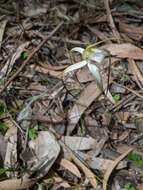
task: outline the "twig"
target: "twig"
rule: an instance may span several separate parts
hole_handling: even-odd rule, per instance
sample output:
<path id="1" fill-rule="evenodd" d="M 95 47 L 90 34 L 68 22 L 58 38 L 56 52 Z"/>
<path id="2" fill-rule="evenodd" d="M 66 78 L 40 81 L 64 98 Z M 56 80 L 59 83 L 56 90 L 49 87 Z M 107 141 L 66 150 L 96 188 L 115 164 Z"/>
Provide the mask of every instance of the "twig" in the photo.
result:
<path id="1" fill-rule="evenodd" d="M 114 113 L 121 109 L 121 108 L 131 101 L 136 97 L 134 94 L 130 94 L 126 97 L 125 97 L 110 109 L 109 108 L 110 112 Z"/>
<path id="2" fill-rule="evenodd" d="M 5 84 L 3 88 L 0 90 L 0 94 L 2 94 L 2 93 L 8 86 L 12 81 L 13 80 L 14 80 L 23 69 L 29 62 L 36 53 L 38 51 L 39 51 L 42 46 L 53 36 L 62 25 L 64 22 L 62 21 L 50 34 L 46 37 L 45 38 L 34 50 L 35 51 L 32 51 L 28 58 L 24 61 L 20 68 L 13 74 Z"/>
<path id="3" fill-rule="evenodd" d="M 140 134 L 136 137 L 130 142 L 130 145 L 141 139 L 143 137 L 143 133 Z"/>
<path id="4" fill-rule="evenodd" d="M 143 95 L 140 94 L 136 91 L 123 85 L 116 83 L 118 82 L 112 81 L 113 83 L 129 91 L 130 92 L 131 92 L 138 97 L 142 99 L 143 99 Z"/>
<path id="5" fill-rule="evenodd" d="M 141 72 L 136 63 L 133 59 L 128 59 L 129 65 L 131 68 L 131 70 L 136 80 L 136 82 L 141 89 L 142 90 L 143 90 L 143 86 L 142 88 L 143 84 L 143 77 Z"/>
<path id="6" fill-rule="evenodd" d="M 109 0 L 104 0 L 104 3 L 107 13 L 108 20 L 114 36 L 117 40 L 119 44 L 120 42 L 120 35 L 116 28 L 113 18 L 111 12 L 109 5 Z"/>

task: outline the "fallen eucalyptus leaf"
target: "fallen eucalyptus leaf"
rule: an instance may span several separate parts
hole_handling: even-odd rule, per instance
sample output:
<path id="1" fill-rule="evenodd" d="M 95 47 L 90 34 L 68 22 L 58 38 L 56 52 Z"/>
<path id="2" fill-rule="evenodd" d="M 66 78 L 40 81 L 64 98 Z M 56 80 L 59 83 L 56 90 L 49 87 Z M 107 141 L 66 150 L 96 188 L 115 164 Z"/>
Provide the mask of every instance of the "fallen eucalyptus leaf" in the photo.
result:
<path id="1" fill-rule="evenodd" d="M 92 148 L 96 143 L 97 145 L 97 141 L 93 138 L 89 137 L 80 137 L 68 136 L 64 136 L 61 138 L 68 147 L 73 150 L 88 150 L 92 149 Z"/>
<path id="2" fill-rule="evenodd" d="M 48 173 L 49 169 L 51 168 L 58 156 L 60 152 L 60 146 L 56 140 L 56 139 L 53 134 L 47 131 L 40 131 L 37 138 L 36 139 L 29 142 L 29 146 L 32 150 L 33 151 L 35 156 L 31 158 L 32 163 L 33 161 L 33 166 L 31 169 L 32 172 L 31 175 L 35 172 L 37 174 L 37 178 L 40 178 L 44 176 Z"/>

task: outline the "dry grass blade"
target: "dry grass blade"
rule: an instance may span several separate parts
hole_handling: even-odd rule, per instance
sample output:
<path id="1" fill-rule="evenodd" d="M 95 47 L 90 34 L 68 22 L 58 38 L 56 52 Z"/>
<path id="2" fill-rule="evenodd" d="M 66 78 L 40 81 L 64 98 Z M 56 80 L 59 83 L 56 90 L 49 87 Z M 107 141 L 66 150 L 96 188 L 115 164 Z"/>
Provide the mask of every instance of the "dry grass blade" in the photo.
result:
<path id="1" fill-rule="evenodd" d="M 0 49 L 1 47 L 2 41 L 4 33 L 5 28 L 7 23 L 7 20 L 4 20 L 0 22 Z"/>
<path id="2" fill-rule="evenodd" d="M 108 168 L 104 175 L 103 186 L 103 190 L 107 190 L 107 184 L 109 179 L 112 172 L 121 160 L 127 156 L 133 149 L 134 148 L 130 148 L 130 149 L 126 151 L 126 152 L 121 155 L 116 159 L 114 161 L 110 166 L 109 168 L 108 166 Z"/>

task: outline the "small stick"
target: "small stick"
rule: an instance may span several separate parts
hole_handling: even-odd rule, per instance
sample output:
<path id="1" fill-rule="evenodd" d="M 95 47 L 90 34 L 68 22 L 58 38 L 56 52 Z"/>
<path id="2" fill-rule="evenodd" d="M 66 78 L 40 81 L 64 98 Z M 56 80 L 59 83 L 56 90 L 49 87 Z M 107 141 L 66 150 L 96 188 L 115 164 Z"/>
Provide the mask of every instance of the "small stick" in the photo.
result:
<path id="1" fill-rule="evenodd" d="M 135 95 L 140 98 L 143 99 L 143 95 L 134 90 L 123 85 L 116 83 L 118 82 L 112 81 L 113 83 L 127 90 Z"/>
<path id="2" fill-rule="evenodd" d="M 140 134 L 132 140 L 131 139 L 130 145 L 131 145 L 142 138 L 143 137 L 143 133 Z"/>
<path id="3" fill-rule="evenodd" d="M 120 36 L 119 32 L 118 32 L 113 19 L 110 8 L 109 4 L 109 0 L 104 0 L 104 4 L 106 9 L 108 21 L 109 21 L 110 27 L 112 30 L 114 36 L 117 40 L 119 44 L 120 42 Z"/>
<path id="4" fill-rule="evenodd" d="M 43 40 L 31 53 L 28 57 L 23 63 L 19 69 L 13 74 L 5 84 L 3 88 L 1 89 L 0 90 L 0 94 L 2 94 L 2 93 L 8 86 L 12 81 L 13 80 L 14 80 L 23 69 L 29 62 L 32 58 L 40 49 L 49 39 L 53 36 L 62 25 L 64 23 L 63 21 L 58 25 L 57 26 L 57 27 L 44 39 Z"/>

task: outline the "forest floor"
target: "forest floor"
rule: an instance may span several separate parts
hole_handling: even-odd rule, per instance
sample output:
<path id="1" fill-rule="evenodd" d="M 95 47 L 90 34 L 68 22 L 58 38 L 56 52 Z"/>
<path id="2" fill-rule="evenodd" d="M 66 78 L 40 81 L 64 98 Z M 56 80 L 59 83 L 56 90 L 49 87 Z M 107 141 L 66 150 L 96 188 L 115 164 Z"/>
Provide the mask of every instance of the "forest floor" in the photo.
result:
<path id="1" fill-rule="evenodd" d="M 33 0 L 17 1 L 8 0 L 0 2 L 0 190 L 12 190 L 27 189 L 44 190 L 48 189 L 57 190 L 63 189 L 84 190 L 143 190 L 143 48 L 143 0 L 137 0 L 60 0 Z"/>

